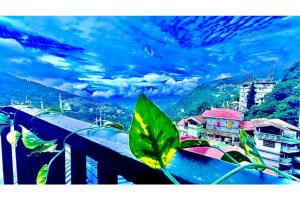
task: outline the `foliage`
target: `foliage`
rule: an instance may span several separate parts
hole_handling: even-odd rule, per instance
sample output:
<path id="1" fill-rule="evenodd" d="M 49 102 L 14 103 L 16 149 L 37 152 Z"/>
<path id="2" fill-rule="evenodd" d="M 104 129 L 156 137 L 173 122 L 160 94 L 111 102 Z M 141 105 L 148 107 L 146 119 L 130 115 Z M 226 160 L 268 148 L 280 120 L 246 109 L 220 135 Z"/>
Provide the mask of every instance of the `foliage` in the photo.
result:
<path id="1" fill-rule="evenodd" d="M 16 148 L 18 142 L 20 137 L 21 133 L 15 130 L 13 125 L 11 125 L 10 131 L 7 135 L 6 137 L 7 141 L 11 144 L 12 148 Z"/>
<path id="2" fill-rule="evenodd" d="M 193 139 L 189 139 L 187 140 L 181 141 L 180 146 L 180 148 L 185 149 L 185 148 L 200 147 L 210 147 L 210 145 L 207 141 L 203 140 Z"/>
<path id="3" fill-rule="evenodd" d="M 109 122 L 105 122 L 104 125 L 105 126 L 112 127 L 120 131 L 121 131 L 125 132 L 126 130 L 123 125 L 119 123 L 113 122 L 107 121 Z"/>
<path id="4" fill-rule="evenodd" d="M 227 156 L 229 155 L 226 155 L 228 154 L 237 161 L 239 163 L 243 162 L 247 162 L 251 163 L 251 161 L 247 156 L 243 154 L 238 151 L 231 151 L 227 152 L 227 154 L 225 154 L 222 156 L 221 160 L 229 162 L 231 162 L 231 159 Z"/>
<path id="5" fill-rule="evenodd" d="M 256 94 L 255 89 L 253 81 L 252 83 L 249 90 L 247 97 L 247 108 L 248 110 L 251 109 L 252 106 L 255 105 L 255 96 Z"/>
<path id="6" fill-rule="evenodd" d="M 241 145 L 243 148 L 245 152 L 249 157 L 252 161 L 254 163 L 260 164 L 264 164 L 264 162 L 260 155 L 259 154 L 258 150 L 256 149 L 255 142 L 243 129 L 240 129 L 240 137 Z"/>
<path id="7" fill-rule="evenodd" d="M 141 94 L 138 100 L 134 111 L 134 115 L 130 129 L 129 138 L 130 149 L 135 156 L 143 162 L 152 168 L 159 169 L 165 168 L 169 164 L 180 145 L 179 138 L 179 134 L 177 128 L 167 116 L 153 103 L 143 94 Z"/>
<path id="8" fill-rule="evenodd" d="M 49 169 L 48 164 L 44 164 L 46 165 L 43 165 L 41 169 L 39 170 L 36 180 L 36 182 L 38 185 L 42 185 L 46 184 L 47 180 L 48 173 Z"/>
<path id="9" fill-rule="evenodd" d="M 296 62 L 286 73 L 280 82 L 275 85 L 271 93 L 267 94 L 263 103 L 257 106 L 253 106 L 251 110 L 247 114 L 247 119 L 258 118 L 279 118 L 292 124 L 297 125 L 298 123 L 298 111 L 300 108 L 300 103 L 299 99 L 300 93 L 300 62 Z"/>
<path id="10" fill-rule="evenodd" d="M 52 152 L 56 151 L 57 144 L 55 144 L 57 140 L 45 141 L 41 139 L 33 133 L 27 129 L 25 127 L 21 126 L 22 130 L 22 139 L 24 146 L 32 151 L 30 155 L 41 153 Z"/>
<path id="11" fill-rule="evenodd" d="M 8 119 L 7 115 L 6 115 L 2 113 L 0 113 L 0 124 L 2 124 L 6 123 Z"/>

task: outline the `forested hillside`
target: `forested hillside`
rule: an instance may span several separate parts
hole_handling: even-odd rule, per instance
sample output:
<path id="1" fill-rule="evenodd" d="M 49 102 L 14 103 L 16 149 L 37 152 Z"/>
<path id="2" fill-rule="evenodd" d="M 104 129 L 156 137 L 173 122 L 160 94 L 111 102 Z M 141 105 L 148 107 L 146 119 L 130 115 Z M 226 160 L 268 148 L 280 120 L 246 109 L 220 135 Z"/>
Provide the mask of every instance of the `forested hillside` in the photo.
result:
<path id="1" fill-rule="evenodd" d="M 296 62 L 286 73 L 283 77 L 281 81 L 277 83 L 277 84 L 273 89 L 271 93 L 267 94 L 263 103 L 257 106 L 253 106 L 247 115 L 247 119 L 264 117 L 269 118 L 279 118 L 292 124 L 297 125 L 298 123 L 298 114 L 300 107 L 300 66 L 300 62 Z"/>

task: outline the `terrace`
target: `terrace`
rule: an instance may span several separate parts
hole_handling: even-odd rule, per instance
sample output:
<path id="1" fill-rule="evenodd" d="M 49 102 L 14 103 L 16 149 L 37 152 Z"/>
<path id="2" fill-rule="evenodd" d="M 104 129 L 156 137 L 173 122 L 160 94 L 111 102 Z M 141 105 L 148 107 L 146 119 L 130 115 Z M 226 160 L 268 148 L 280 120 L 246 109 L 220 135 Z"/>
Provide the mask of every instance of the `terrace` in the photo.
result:
<path id="1" fill-rule="evenodd" d="M 110 129 L 104 129 L 100 130 L 85 130 L 71 136 L 66 142 L 70 149 L 70 170 L 66 169 L 66 154 L 60 154 L 54 162 L 50 169 L 48 177 L 47 184 L 67 184 L 66 178 L 70 173 L 70 184 L 87 184 L 87 160 L 92 159 L 95 161 L 97 167 L 96 178 L 98 184 L 118 184 L 118 176 L 122 176 L 126 180 L 135 184 L 171 184 L 170 180 L 166 178 L 162 171 L 150 168 L 135 158 L 131 152 L 129 146 L 129 138 L 127 134 L 117 132 Z M 43 115 L 33 118 L 41 110 L 30 108 L 22 108 L 19 106 L 9 106 L 1 109 L 7 113 L 11 113 L 10 117 L 15 119 L 14 125 L 16 130 L 19 130 L 19 124 L 37 133 L 39 137 L 45 140 L 57 139 L 58 149 L 63 149 L 63 139 L 72 132 L 91 127 L 91 124 L 75 119 L 64 116 L 52 114 L 50 115 Z M 180 150 L 174 157 L 170 165 L 167 167 L 171 174 L 182 184 L 210 184 L 222 176 L 236 167 L 236 166 L 230 163 L 204 156 L 182 150 Z M 9 127 L 5 127 L 2 131 L 1 136 L 1 149 L 2 157 L 3 179 L 4 184 L 14 184 L 14 177 L 17 177 L 17 184 L 34 184 L 36 179 L 37 174 L 43 164 L 47 163 L 56 153 L 45 153 L 35 156 L 28 157 L 29 150 L 25 148 L 22 142 L 19 142 L 16 148 L 12 149 L 11 145 L 7 142 L 6 137 L 9 131 Z M 244 170 L 225 181 L 226 184 L 290 184 L 295 182 L 253 170 Z M 12 156 L 12 151 L 15 151 L 15 156 Z M 13 162 L 17 168 L 14 170 Z"/>

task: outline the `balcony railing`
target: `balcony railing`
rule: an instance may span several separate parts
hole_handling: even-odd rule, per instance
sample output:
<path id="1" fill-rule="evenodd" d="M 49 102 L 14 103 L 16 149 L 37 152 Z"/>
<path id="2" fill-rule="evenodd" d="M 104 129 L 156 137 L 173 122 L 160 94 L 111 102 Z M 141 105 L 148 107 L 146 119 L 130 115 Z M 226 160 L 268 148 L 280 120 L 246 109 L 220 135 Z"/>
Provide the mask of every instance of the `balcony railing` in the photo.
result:
<path id="1" fill-rule="evenodd" d="M 299 148 L 297 146 L 291 147 L 282 146 L 281 148 L 281 152 L 288 153 L 295 153 L 299 152 Z"/>
<path id="2" fill-rule="evenodd" d="M 292 163 L 292 158 L 280 158 L 280 163 L 284 165 L 291 165 L 292 164 L 291 161 Z"/>
<path id="3" fill-rule="evenodd" d="M 133 156 L 129 147 L 129 139 L 127 134 L 117 132 L 107 129 L 94 131 L 87 130 L 71 136 L 66 142 L 70 147 L 71 161 L 71 184 L 86 184 L 86 163 L 87 157 L 94 159 L 97 163 L 97 179 L 99 184 L 117 184 L 117 179 L 118 175 L 122 176 L 128 181 L 138 184 L 170 184 L 170 182 L 161 171 L 152 169 L 142 163 Z M 181 149 L 174 157 L 170 165 L 167 167 L 170 172 L 181 184 L 208 184 L 212 183 L 219 178 L 236 167 L 236 165 L 182 150 Z M 62 142 L 67 135 L 80 129 L 91 127 L 91 124 L 78 120 L 64 116 L 54 115 L 40 116 L 32 120 L 39 110 L 27 108 L 20 109 L 18 106 L 2 108 L 5 112 L 14 113 L 15 117 L 14 129 L 19 130 L 19 124 L 38 133 L 38 136 L 45 140 L 57 139 L 58 149 L 64 148 Z M 36 179 L 37 174 L 43 164 L 48 163 L 50 159 L 54 156 L 54 153 L 46 153 L 36 156 L 27 157 L 28 151 L 20 140 L 15 150 L 16 166 L 16 175 L 13 169 L 13 158 L 11 145 L 7 142 L 6 137 L 9 131 L 9 127 L 3 129 L 1 136 L 1 141 L 2 161 L 4 181 L 5 184 L 13 184 L 14 175 L 17 176 L 18 184 L 34 184 Z M 225 181 L 228 184 L 289 184 L 294 182 L 286 179 L 273 176 L 253 170 L 244 170 Z M 48 176 L 47 184 L 65 184 L 66 173 L 65 170 L 65 154 L 60 154 L 51 166 Z"/>
<path id="4" fill-rule="evenodd" d="M 265 140 L 276 141 L 280 141 L 282 140 L 282 136 L 278 135 L 271 134 L 260 132 L 256 132 L 255 136 L 259 139 Z"/>

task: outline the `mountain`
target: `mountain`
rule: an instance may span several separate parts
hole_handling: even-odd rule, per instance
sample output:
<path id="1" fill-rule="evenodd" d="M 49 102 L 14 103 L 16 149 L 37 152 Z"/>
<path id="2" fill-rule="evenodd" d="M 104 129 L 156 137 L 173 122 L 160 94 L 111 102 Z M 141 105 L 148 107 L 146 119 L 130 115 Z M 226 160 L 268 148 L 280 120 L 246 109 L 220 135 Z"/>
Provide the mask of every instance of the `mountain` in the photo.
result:
<path id="1" fill-rule="evenodd" d="M 199 115 L 207 109 L 210 109 L 212 106 L 215 107 L 227 106 L 227 101 L 230 108 L 231 103 L 239 100 L 239 86 L 249 78 L 264 79 L 271 73 L 267 70 L 265 73 L 255 74 L 256 75 L 251 74 L 239 75 L 223 79 L 218 80 L 214 80 L 201 84 L 188 94 L 183 96 L 175 103 L 171 102 L 170 105 L 166 111 L 168 115 L 175 121 L 177 122 L 181 119 L 190 116 Z M 277 69 L 272 72 L 274 79 L 277 80 L 281 79 L 283 75 L 287 70 L 283 68 L 281 69 Z"/>
<path id="2" fill-rule="evenodd" d="M 74 95 L 67 92 L 44 86 L 38 83 L 16 77 L 9 74 L 0 72 L 0 106 L 10 105 L 12 100 L 13 101 L 21 103 L 25 101 L 26 97 L 31 101 L 32 106 L 36 107 L 40 107 L 41 96 L 43 99 L 44 107 L 48 107 L 59 104 L 58 96 L 61 92 L 62 100 L 68 102 L 71 107 L 71 111 L 67 111 L 64 113 L 68 116 L 89 122 L 94 122 L 96 115 L 99 115 L 99 110 L 101 110 L 102 119 L 108 120 L 121 123 L 126 127 L 128 127 L 131 120 L 131 111 L 127 108 L 122 105 L 116 103 L 112 103 L 108 101 L 100 101 L 96 99 L 90 99 Z"/>
<path id="3" fill-rule="evenodd" d="M 167 109 L 167 114 L 174 120 L 178 122 L 181 118 L 201 114 L 205 109 L 209 109 L 213 106 L 222 106 L 223 102 L 227 102 L 237 101 L 239 96 L 238 84 L 242 83 L 243 81 L 247 79 L 247 76 L 242 76 L 240 77 L 234 77 L 218 80 L 212 81 L 207 83 L 203 83 L 197 87 L 190 93 L 184 96 L 178 101 Z"/>
<path id="4" fill-rule="evenodd" d="M 273 89 L 272 92 L 266 95 L 265 100 L 262 104 L 252 107 L 246 117 L 247 119 L 264 117 L 265 118 L 279 118 L 292 124 L 298 125 L 298 114 L 300 107 L 300 61 L 294 63 L 290 69 L 286 72 L 281 81 L 276 84 Z"/>

